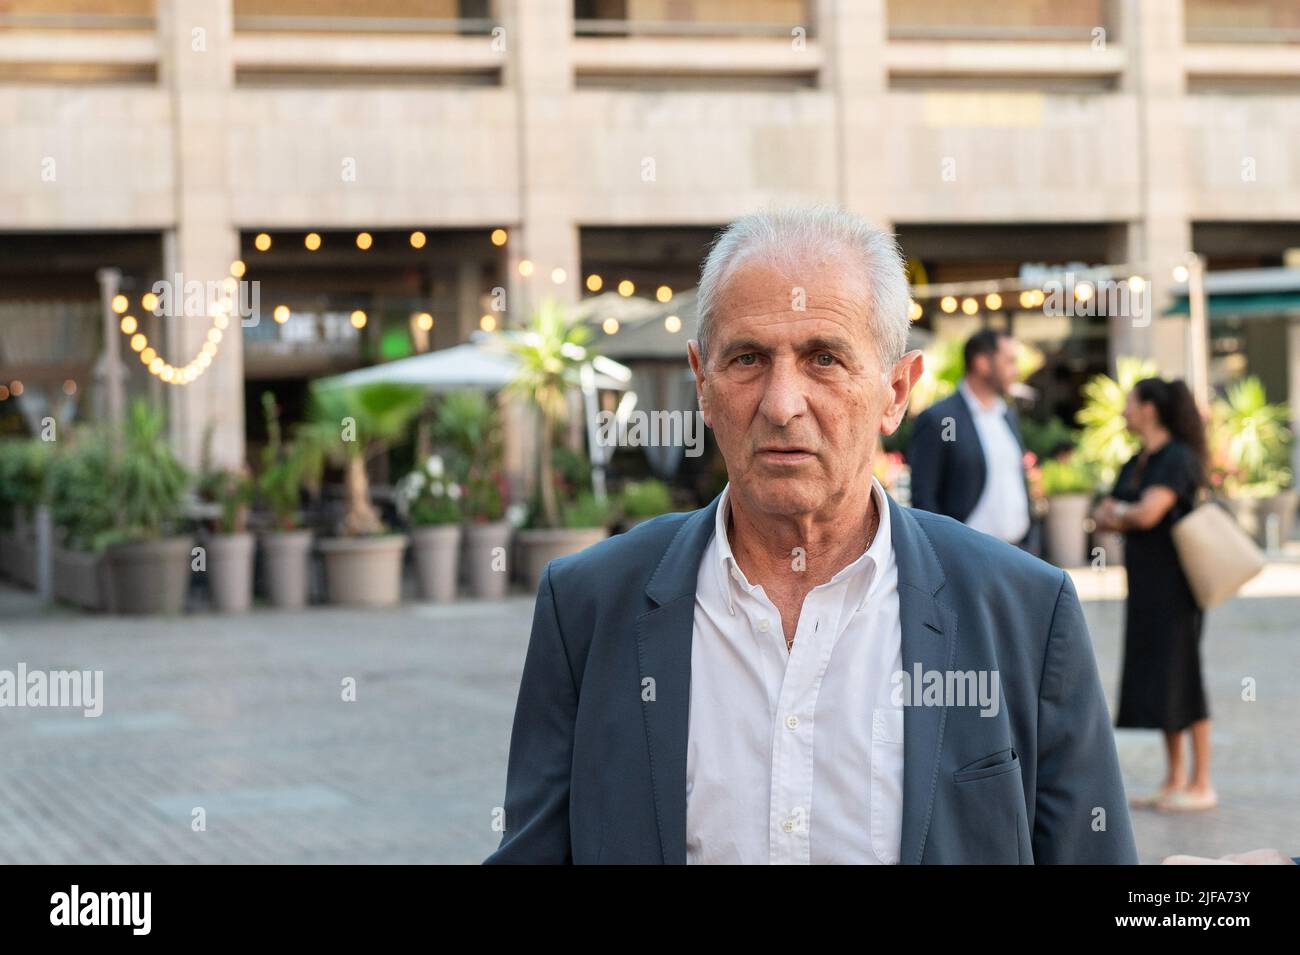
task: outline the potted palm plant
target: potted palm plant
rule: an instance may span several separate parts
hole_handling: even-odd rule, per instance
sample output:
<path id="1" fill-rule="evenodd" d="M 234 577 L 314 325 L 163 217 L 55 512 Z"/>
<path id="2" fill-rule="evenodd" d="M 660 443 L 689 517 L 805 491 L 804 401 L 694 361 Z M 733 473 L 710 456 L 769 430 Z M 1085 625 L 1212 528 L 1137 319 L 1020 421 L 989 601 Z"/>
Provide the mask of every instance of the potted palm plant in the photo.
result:
<path id="1" fill-rule="evenodd" d="M 576 552 L 608 536 L 609 508 L 589 494 L 561 502 L 557 490 L 555 459 L 559 426 L 564 422 L 568 392 L 578 381 L 579 368 L 590 359 L 586 346 L 591 330 L 582 323 L 570 322 L 557 301 L 545 300 L 524 333 L 510 339 L 510 348 L 520 360 L 519 369 L 509 387 L 528 404 L 538 409 L 541 420 L 538 460 L 538 503 L 529 529 L 520 532 L 519 539 L 526 581 L 535 589 L 547 561 Z"/>
<path id="2" fill-rule="evenodd" d="M 298 439 L 286 441 L 281 428 L 279 410 L 271 392 L 263 392 L 262 401 L 268 437 L 262 456 L 262 467 L 257 479 L 257 492 L 271 515 L 271 528 L 260 536 L 267 596 L 272 606 L 283 609 L 301 608 L 307 604 L 312 531 L 303 527 L 300 506 L 301 493 L 304 489 L 317 490 L 324 461 L 319 446 L 311 440 Z"/>
<path id="3" fill-rule="evenodd" d="M 52 556 L 54 597 L 87 610 L 104 610 L 108 604 L 108 583 L 104 544 L 115 523 L 109 474 L 111 466 L 108 438 L 103 432 L 81 429 L 63 442 L 51 461 L 48 476 L 48 500 L 55 531 L 55 543 Z"/>
<path id="4" fill-rule="evenodd" d="M 1087 563 L 1087 525 L 1088 510 L 1095 487 L 1095 481 L 1090 470 L 1076 452 L 1060 459 L 1048 459 L 1041 464 L 1041 485 L 1048 502 L 1046 521 L 1046 539 L 1048 561 L 1060 567 L 1078 567 Z"/>
<path id="5" fill-rule="evenodd" d="M 467 594 L 480 599 L 498 599 L 506 594 L 509 579 L 507 561 L 511 527 L 506 519 L 506 489 L 502 466 L 502 443 L 500 417 L 494 402 L 478 390 L 448 393 L 438 405 L 434 434 L 440 445 L 448 450 L 449 469 L 463 488 L 460 508 L 463 518 L 461 569 L 465 572 Z"/>
<path id="6" fill-rule="evenodd" d="M 431 455 L 421 467 L 411 471 L 400 483 L 397 489 L 398 510 L 411 525 L 411 537 L 421 598 L 428 601 L 449 602 L 455 598 L 461 533 L 461 486 L 450 478 L 440 455 Z"/>
<path id="7" fill-rule="evenodd" d="M 389 532 L 371 500 L 367 464 L 405 436 L 424 403 L 423 390 L 384 382 L 355 386 L 316 382 L 312 388 L 312 439 L 330 460 L 344 469 L 345 509 L 335 537 L 323 539 L 317 544 L 324 558 L 327 588 L 331 602 L 350 605 L 390 606 L 400 601 L 402 559 L 407 541 L 405 535 Z"/>
<path id="8" fill-rule="evenodd" d="M 1211 420 L 1211 449 L 1216 480 L 1227 494 L 1227 505 L 1243 528 L 1262 546 L 1279 544 L 1290 538 L 1297 502 L 1296 491 L 1291 487 L 1289 409 L 1285 404 L 1269 404 L 1262 382 L 1252 375 L 1228 387 L 1224 398 L 1213 402 Z"/>
<path id="9" fill-rule="evenodd" d="M 245 612 L 251 607 L 253 575 L 254 538 L 248 529 L 249 509 L 253 493 L 252 479 L 245 467 L 238 470 L 207 470 L 200 482 L 200 496 L 217 505 L 217 516 L 203 541 L 206 552 L 206 569 L 213 609 L 223 613 Z"/>
<path id="10" fill-rule="evenodd" d="M 110 454 L 111 464 L 105 479 L 110 489 L 110 506 L 115 516 L 114 528 L 104 536 L 111 541 L 107 547 L 109 610 L 116 613 L 180 613 L 184 608 L 190 577 L 192 537 L 182 531 L 184 507 L 190 476 L 173 453 L 164 434 L 164 415 L 139 399 L 131 407 L 122 431 L 120 445 Z"/>

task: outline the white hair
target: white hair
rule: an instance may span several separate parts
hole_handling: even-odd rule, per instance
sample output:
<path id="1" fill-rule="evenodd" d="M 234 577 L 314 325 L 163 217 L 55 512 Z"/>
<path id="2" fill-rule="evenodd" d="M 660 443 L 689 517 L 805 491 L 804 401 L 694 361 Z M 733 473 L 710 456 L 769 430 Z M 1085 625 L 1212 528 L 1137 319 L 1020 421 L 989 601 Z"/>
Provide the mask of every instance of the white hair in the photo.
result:
<path id="1" fill-rule="evenodd" d="M 825 205 L 772 210 L 748 214 L 735 220 L 717 236 L 703 264 L 697 294 L 697 338 L 702 365 L 707 359 L 711 327 L 719 296 L 739 263 L 756 256 L 788 271 L 837 256 L 848 255 L 851 268 L 860 268 L 867 285 L 866 318 L 885 372 L 905 353 L 910 325 L 910 293 L 901 253 L 894 236 L 875 228 L 859 216 Z"/>

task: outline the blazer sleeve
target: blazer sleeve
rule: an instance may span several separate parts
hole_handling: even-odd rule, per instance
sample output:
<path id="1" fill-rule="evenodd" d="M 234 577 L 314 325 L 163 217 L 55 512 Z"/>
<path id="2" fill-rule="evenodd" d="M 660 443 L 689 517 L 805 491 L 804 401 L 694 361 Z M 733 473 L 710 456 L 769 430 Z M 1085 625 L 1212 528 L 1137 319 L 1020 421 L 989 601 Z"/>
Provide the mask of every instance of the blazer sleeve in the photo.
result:
<path id="1" fill-rule="evenodd" d="M 1040 687 L 1035 822 L 1032 840 L 1035 862 L 1051 864 L 1137 864 L 1138 860 L 1110 719 L 1083 613 L 1072 580 L 1063 572 L 1047 645 Z"/>
<path id="2" fill-rule="evenodd" d="M 504 808 L 504 834 L 498 848 L 483 864 L 524 863 L 560 864 L 572 862 L 569 817 L 570 777 L 578 692 L 555 608 L 555 597 L 548 564 L 541 578 L 510 740 Z"/>
<path id="3" fill-rule="evenodd" d="M 943 453 L 943 445 L 938 416 L 928 409 L 915 420 L 906 453 L 911 476 L 911 506 L 924 511 L 939 512 L 938 494 L 940 485 Z"/>

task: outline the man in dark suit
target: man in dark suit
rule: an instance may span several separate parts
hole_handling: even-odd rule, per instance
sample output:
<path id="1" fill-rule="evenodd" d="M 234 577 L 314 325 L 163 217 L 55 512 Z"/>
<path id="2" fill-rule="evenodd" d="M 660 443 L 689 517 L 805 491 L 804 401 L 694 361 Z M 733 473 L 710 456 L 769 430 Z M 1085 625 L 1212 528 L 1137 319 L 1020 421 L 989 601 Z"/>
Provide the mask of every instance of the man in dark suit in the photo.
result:
<path id="1" fill-rule="evenodd" d="M 1013 544 L 1027 547 L 1031 523 L 1018 418 L 1006 398 L 1017 377 L 1017 343 L 1006 331 L 985 328 L 969 338 L 964 349 L 965 374 L 956 392 L 920 413 L 914 424 L 906 455 L 911 471 L 911 505 L 916 508 L 946 515 L 976 529 Z"/>
<path id="2" fill-rule="evenodd" d="M 894 239 L 849 214 L 820 207 L 744 216 L 720 235 L 702 269 L 697 339 L 687 345 L 702 416 L 715 435 L 731 479 L 721 495 L 702 510 L 660 517 L 547 566 L 540 583 L 510 742 L 501 842 L 489 863 L 1136 863 L 1136 854 L 1109 718 L 1079 600 L 1068 575 L 1008 545 L 942 516 L 900 508 L 870 474 L 879 436 L 896 430 L 923 362 L 920 352 L 907 352 L 908 288 Z"/>

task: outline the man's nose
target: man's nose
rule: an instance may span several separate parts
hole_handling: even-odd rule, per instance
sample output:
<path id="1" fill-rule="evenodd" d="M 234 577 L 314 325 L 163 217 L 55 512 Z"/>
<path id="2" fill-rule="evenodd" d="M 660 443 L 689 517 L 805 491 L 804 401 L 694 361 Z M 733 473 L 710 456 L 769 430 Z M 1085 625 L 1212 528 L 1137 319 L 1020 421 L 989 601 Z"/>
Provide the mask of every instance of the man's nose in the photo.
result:
<path id="1" fill-rule="evenodd" d="M 761 414 L 772 424 L 778 427 L 784 427 L 793 419 L 807 410 L 806 390 L 807 383 L 799 373 L 793 361 L 777 359 L 773 364 L 767 380 L 760 408 Z"/>

